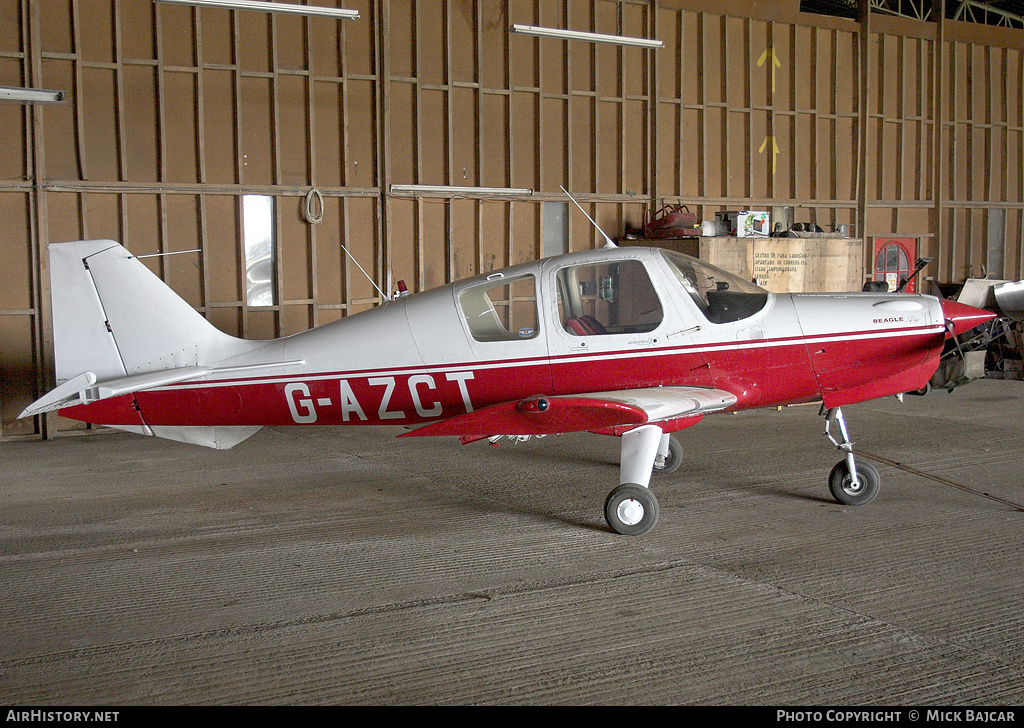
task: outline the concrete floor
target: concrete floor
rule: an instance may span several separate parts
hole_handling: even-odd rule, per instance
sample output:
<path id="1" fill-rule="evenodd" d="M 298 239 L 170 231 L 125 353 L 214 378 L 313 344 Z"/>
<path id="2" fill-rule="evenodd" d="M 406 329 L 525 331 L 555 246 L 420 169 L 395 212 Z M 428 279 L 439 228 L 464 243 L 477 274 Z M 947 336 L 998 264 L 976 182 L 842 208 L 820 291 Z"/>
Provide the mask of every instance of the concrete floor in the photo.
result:
<path id="1" fill-rule="evenodd" d="M 618 440 L 594 435 L 551 437 L 512 446 L 460 445 L 455 440 L 395 440 L 395 429 L 269 428 L 230 451 L 221 452 L 131 435 L 113 434 L 0 444 L 0 606 L 0 704 L 659 704 L 1007 706 L 1024 705 L 1024 514 L 1011 506 L 884 464 L 882 493 L 868 507 L 848 508 L 832 502 L 824 481 L 839 455 L 825 439 L 816 406 L 712 416 L 680 436 L 687 456 L 681 471 L 654 479 L 662 518 L 653 532 L 636 538 L 614 535 L 602 521 L 603 499 L 617 481 Z M 1024 382 L 981 381 L 952 393 L 866 403 L 845 410 L 858 449 L 1017 503 L 1024 503 Z"/>

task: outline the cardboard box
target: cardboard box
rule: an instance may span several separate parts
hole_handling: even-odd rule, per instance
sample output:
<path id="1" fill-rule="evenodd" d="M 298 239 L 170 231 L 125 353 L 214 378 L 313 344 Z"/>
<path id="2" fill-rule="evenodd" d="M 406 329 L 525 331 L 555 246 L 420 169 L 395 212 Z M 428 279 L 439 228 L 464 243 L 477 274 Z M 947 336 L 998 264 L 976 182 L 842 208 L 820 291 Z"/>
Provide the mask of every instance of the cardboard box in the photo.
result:
<path id="1" fill-rule="evenodd" d="M 770 214 L 766 211 L 728 211 L 715 213 L 717 234 L 722 236 L 747 237 L 768 236 L 770 232 Z"/>

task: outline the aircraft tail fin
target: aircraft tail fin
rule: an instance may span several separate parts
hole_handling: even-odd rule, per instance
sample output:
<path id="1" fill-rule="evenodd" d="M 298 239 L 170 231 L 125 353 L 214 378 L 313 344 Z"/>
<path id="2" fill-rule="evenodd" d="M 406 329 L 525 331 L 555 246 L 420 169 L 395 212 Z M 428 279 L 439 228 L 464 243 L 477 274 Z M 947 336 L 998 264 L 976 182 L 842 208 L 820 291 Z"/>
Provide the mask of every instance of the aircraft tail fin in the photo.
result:
<path id="1" fill-rule="evenodd" d="M 111 240 L 96 240 L 49 245 L 53 314 L 56 378 L 59 384 L 86 371 L 92 371 L 100 381 L 160 370 L 206 364 L 249 350 L 252 343 L 221 333 L 122 246 Z"/>
<path id="2" fill-rule="evenodd" d="M 77 404 L 202 376 L 211 364 L 254 350 L 266 343 L 237 339 L 218 330 L 120 244 L 110 240 L 93 240 L 48 245 L 52 296 L 55 371 L 58 387 L 25 410 L 23 417 Z M 166 436 L 142 423 L 120 428 L 136 432 Z M 207 445 L 205 433 L 197 432 L 192 440 Z M 231 440 L 220 435 L 211 441 L 223 443 Z M 244 428 L 251 434 L 256 428 Z M 180 433 L 170 439 L 182 439 Z"/>

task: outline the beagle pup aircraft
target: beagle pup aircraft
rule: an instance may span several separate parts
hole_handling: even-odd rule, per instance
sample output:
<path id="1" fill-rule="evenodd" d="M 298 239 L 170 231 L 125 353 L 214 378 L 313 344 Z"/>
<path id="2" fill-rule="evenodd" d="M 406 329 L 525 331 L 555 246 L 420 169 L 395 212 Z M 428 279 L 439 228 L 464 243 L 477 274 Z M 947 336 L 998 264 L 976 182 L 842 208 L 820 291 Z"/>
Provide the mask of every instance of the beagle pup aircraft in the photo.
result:
<path id="1" fill-rule="evenodd" d="M 241 340 L 220 332 L 119 243 L 100 239 L 49 245 L 57 387 L 24 410 L 22 418 L 58 409 L 66 417 L 138 433 L 217 448 L 231 448 L 265 425 L 400 425 L 412 429 L 401 436 L 455 436 L 465 443 L 480 439 L 586 431 L 621 436 L 620 483 L 607 498 L 604 515 L 614 532 L 635 535 L 647 532 L 658 519 L 658 502 L 648 487 L 653 471 L 671 472 L 680 466 L 681 448 L 671 434 L 698 423 L 706 414 L 820 401 L 826 416 L 826 433 L 845 455 L 828 476 L 831 492 L 842 504 L 867 504 L 880 487 L 876 469 L 855 460 L 842 416 L 842 405 L 926 388 L 948 339 L 993 317 L 990 312 L 920 294 L 774 294 L 699 260 L 662 249 L 612 247 L 542 259 L 385 302 L 379 307 L 294 335 L 270 341 Z"/>

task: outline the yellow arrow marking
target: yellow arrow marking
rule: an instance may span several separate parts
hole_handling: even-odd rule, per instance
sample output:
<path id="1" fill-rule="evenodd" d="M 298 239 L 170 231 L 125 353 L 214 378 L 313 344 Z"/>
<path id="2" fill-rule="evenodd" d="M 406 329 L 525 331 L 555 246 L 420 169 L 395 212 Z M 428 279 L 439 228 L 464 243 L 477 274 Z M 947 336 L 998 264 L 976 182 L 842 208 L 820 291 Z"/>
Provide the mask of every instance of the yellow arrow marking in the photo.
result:
<path id="1" fill-rule="evenodd" d="M 772 143 L 772 174 L 774 175 L 776 171 L 776 166 L 777 156 L 780 151 L 774 136 L 766 136 L 759 149 L 759 153 L 764 153 L 770 139 Z"/>
<path id="2" fill-rule="evenodd" d="M 758 67 L 762 67 L 770 55 L 771 59 L 771 89 L 773 93 L 775 92 L 776 80 L 776 68 L 782 66 L 776 54 L 773 46 L 770 46 L 761 54 L 757 62 Z"/>

